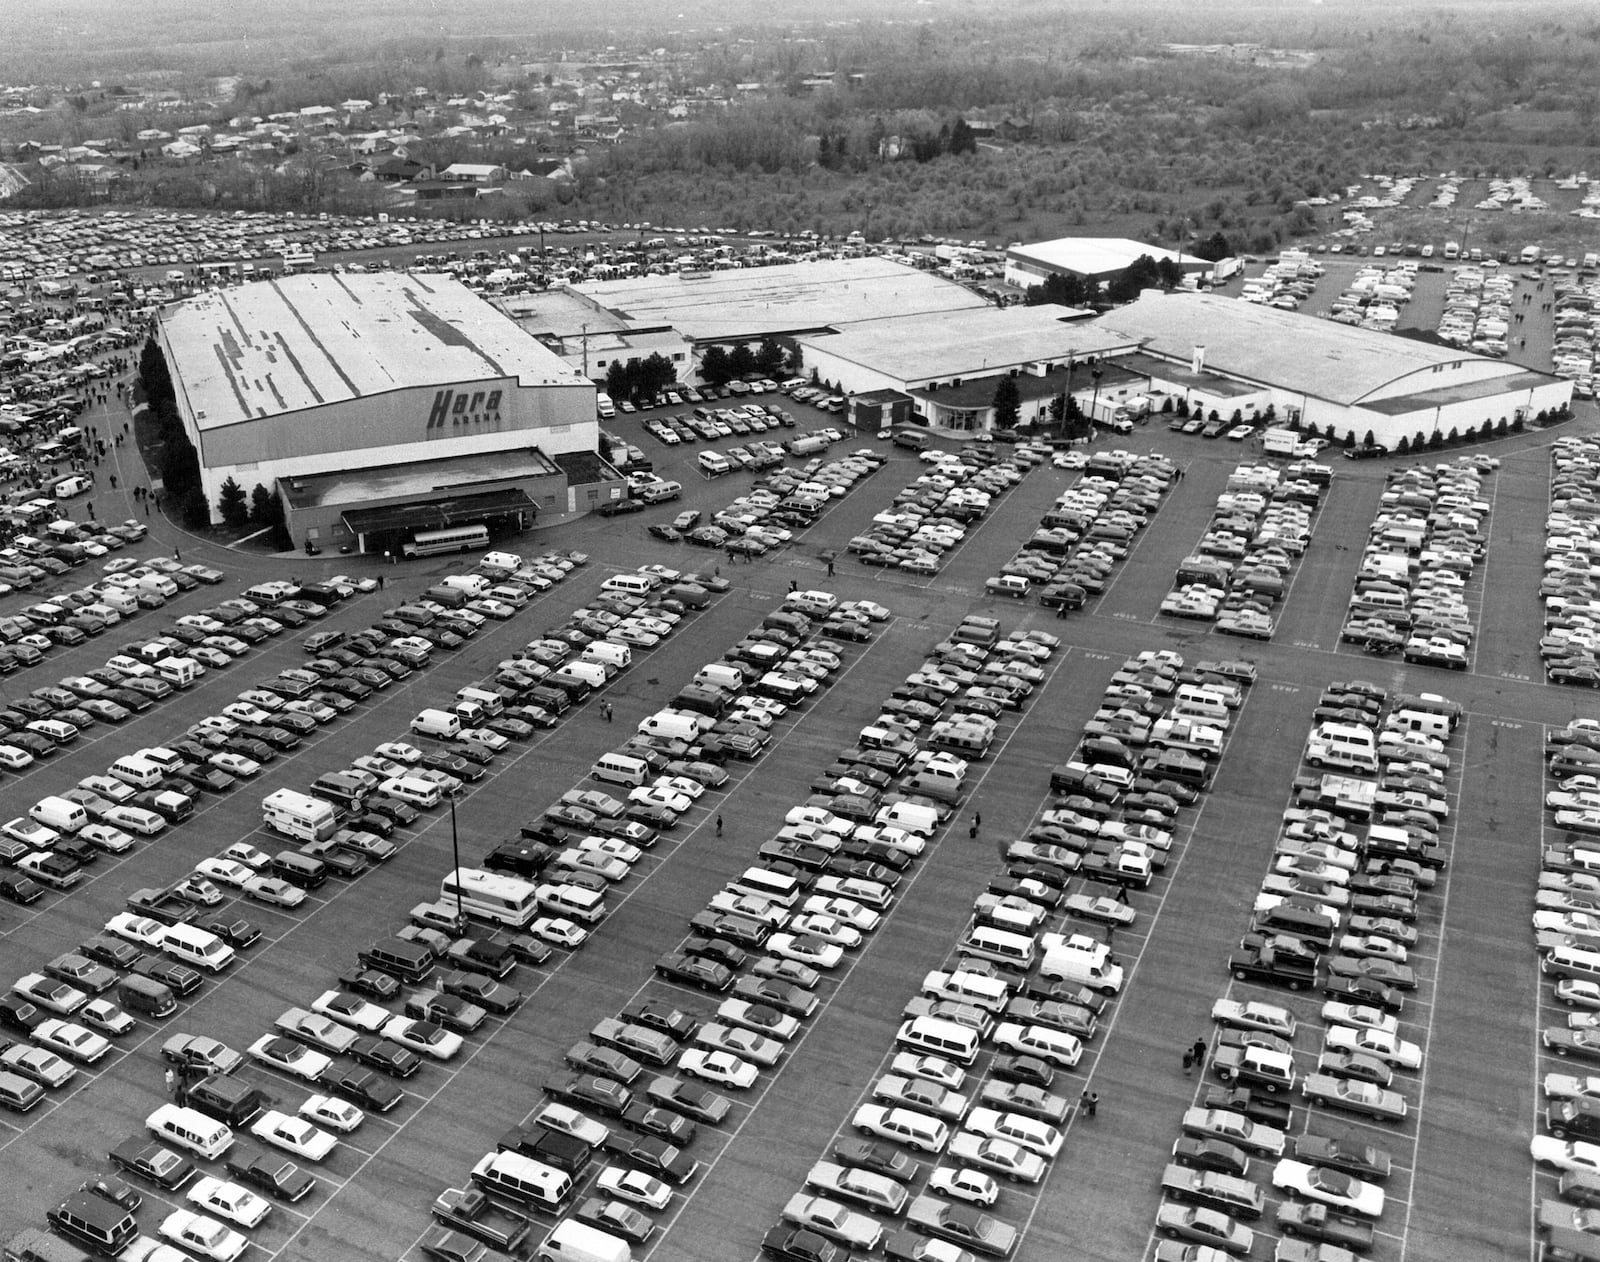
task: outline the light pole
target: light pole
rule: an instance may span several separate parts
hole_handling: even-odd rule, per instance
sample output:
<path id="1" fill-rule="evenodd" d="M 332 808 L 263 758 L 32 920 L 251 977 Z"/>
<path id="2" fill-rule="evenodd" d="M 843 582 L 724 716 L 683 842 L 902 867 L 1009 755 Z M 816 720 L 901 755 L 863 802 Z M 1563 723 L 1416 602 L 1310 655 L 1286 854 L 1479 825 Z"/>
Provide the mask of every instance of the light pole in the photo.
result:
<path id="1" fill-rule="evenodd" d="M 1096 419 L 1096 412 L 1100 379 L 1102 375 L 1102 370 L 1097 360 L 1091 360 L 1092 367 L 1091 374 L 1094 386 L 1089 417 L 1089 422 L 1092 427 Z"/>
<path id="2" fill-rule="evenodd" d="M 456 909 L 458 918 L 464 917 L 462 902 L 461 879 L 461 867 L 460 862 L 456 804 L 455 799 L 452 795 L 449 800 L 454 870 L 454 884 L 456 896 Z"/>

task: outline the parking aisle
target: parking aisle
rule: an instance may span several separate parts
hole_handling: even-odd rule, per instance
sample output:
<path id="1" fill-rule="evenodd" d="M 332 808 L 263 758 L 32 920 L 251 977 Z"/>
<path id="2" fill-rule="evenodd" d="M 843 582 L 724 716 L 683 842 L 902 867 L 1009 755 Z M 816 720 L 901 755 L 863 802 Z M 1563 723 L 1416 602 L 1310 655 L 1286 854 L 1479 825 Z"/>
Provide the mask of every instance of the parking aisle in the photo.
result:
<path id="1" fill-rule="evenodd" d="M 1380 480 L 1340 477 L 1338 469 L 1322 504 L 1315 532 L 1297 570 L 1295 580 L 1279 613 L 1274 644 L 1328 651 L 1335 649 L 1370 523 L 1377 510 L 1383 486 Z"/>
<path id="2" fill-rule="evenodd" d="M 1538 595 L 1542 571 L 1545 519 L 1549 505 L 1549 448 L 1542 446 L 1508 457 L 1496 475 L 1495 508 L 1491 520 L 1489 544 L 1482 568 L 1484 591 L 1478 618 L 1476 670 L 1480 673 L 1536 682 L 1544 679 L 1538 644 L 1543 632 L 1542 605 Z"/>
<path id="3" fill-rule="evenodd" d="M 1466 719 L 1457 830 L 1449 868 L 1442 957 L 1436 972 L 1432 1024 L 1424 1067 L 1426 1098 L 1418 1112 L 1417 1157 L 1405 1246 L 1406 1262 L 1459 1262 L 1462 1258 L 1526 1257 L 1529 1245 L 1529 1169 L 1527 1129 L 1536 1107 L 1529 1052 L 1537 1042 L 1536 1003 L 1540 982 L 1534 953 L 1529 950 L 1531 899 L 1539 865 L 1542 728 L 1471 712 Z M 1475 1204 L 1470 1214 L 1462 1211 L 1462 1180 L 1469 1179 Z M 1451 1158 L 1470 1151 L 1470 1171 Z"/>
<path id="4" fill-rule="evenodd" d="M 1150 623 L 1170 585 L 1172 576 L 1204 530 L 1214 504 L 1236 462 L 1202 459 L 1179 463 L 1187 472 L 1168 492 L 1165 503 L 1139 535 L 1132 550 L 1093 609 L 1096 616 Z M 1235 457 L 1239 453 L 1230 445 L 1227 455 Z"/>
<path id="5" fill-rule="evenodd" d="M 1074 1194 L 1040 1212 L 1069 1256 L 1088 1262 L 1122 1262 L 1142 1255 L 1150 1236 L 1153 1197 L 1174 1133 L 1174 1122 L 1193 1101 L 1195 1081 L 1183 1073 L 1182 1055 L 1193 1039 L 1212 1037 L 1211 1002 L 1226 983 L 1226 961 L 1241 933 L 1242 913 L 1268 860 L 1277 831 L 1280 802 L 1263 799 L 1260 786 L 1289 783 L 1298 765 L 1306 709 L 1316 693 L 1261 679 L 1251 689 L 1178 866 L 1167 871 L 1171 879 L 1159 910 L 1149 912 L 1149 937 L 1119 1003 L 1115 1028 L 1106 1034 L 1091 1085 L 1101 1098 L 1097 1118 L 1075 1121 L 1062 1160 L 1071 1162 Z"/>

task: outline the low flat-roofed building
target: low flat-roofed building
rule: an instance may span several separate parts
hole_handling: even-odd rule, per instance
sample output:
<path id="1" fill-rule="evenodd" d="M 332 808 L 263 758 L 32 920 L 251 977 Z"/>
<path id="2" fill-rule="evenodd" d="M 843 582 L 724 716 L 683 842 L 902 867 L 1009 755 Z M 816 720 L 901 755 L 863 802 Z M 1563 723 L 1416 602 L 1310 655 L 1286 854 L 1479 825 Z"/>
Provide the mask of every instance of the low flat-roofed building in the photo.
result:
<path id="1" fill-rule="evenodd" d="M 1011 246 L 1006 251 L 1005 282 L 1024 289 L 1041 284 L 1052 275 L 1069 275 L 1088 280 L 1106 282 L 1120 276 L 1142 256 L 1149 255 L 1154 261 L 1171 260 L 1184 274 L 1208 277 L 1214 265 L 1198 257 L 1129 239 L 1068 237 L 1047 241 Z"/>
<path id="2" fill-rule="evenodd" d="M 249 493 L 254 486 L 317 475 L 396 468 L 416 470 L 457 457 L 535 449 L 546 457 L 599 450 L 594 384 L 501 313 L 447 276 L 397 274 L 311 274 L 217 290 L 170 306 L 158 316 L 157 335 L 172 376 L 178 412 L 198 455 L 204 492 L 215 519 L 222 484 L 230 477 Z M 295 545 L 342 546 L 348 538 L 296 534 Z"/>

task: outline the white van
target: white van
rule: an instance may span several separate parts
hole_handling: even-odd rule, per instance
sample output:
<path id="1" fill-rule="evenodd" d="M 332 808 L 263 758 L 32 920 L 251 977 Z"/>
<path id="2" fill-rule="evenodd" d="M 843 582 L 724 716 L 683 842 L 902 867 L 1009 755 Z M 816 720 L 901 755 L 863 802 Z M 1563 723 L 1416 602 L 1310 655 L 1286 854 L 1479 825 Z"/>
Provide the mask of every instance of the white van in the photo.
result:
<path id="1" fill-rule="evenodd" d="M 140 611 L 136 594 L 123 588 L 107 587 L 98 593 L 98 602 L 108 607 L 120 616 L 132 615 Z"/>
<path id="2" fill-rule="evenodd" d="M 524 566 L 523 558 L 517 554 L 496 551 L 483 554 L 479 561 L 478 568 L 486 573 L 500 576 L 513 574 Z"/>
<path id="3" fill-rule="evenodd" d="M 601 666 L 612 673 L 625 669 L 633 663 L 631 649 L 628 645 L 607 640 L 595 640 L 585 647 L 579 658 L 580 661 Z"/>
<path id="4" fill-rule="evenodd" d="M 1231 718 L 1228 705 L 1224 697 L 1201 685 L 1185 685 L 1178 688 L 1174 700 L 1174 710 L 1180 710 L 1187 715 L 1201 717 L 1225 727 Z"/>
<path id="5" fill-rule="evenodd" d="M 634 573 L 627 573 L 613 576 L 602 583 L 601 591 L 632 595 L 647 596 L 654 590 L 656 583 L 652 577 Z"/>
<path id="6" fill-rule="evenodd" d="M 480 1159 L 471 1172 L 472 1181 L 486 1191 L 519 1202 L 558 1212 L 572 1191 L 572 1180 L 566 1173 L 510 1150 L 488 1154 Z"/>
<path id="7" fill-rule="evenodd" d="M 455 695 L 458 702 L 471 702 L 476 704 L 485 715 L 492 717 L 498 716 L 504 712 L 504 700 L 499 694 L 469 685 L 458 690 Z"/>
<path id="8" fill-rule="evenodd" d="M 691 742 L 697 740 L 705 729 L 715 722 L 706 716 L 669 710 L 664 710 L 648 716 L 637 725 L 637 732 L 641 735 Z"/>
<path id="9" fill-rule="evenodd" d="M 39 800 L 29 810 L 30 817 L 47 827 L 66 834 L 76 833 L 90 822 L 85 808 L 73 801 L 51 794 Z"/>
<path id="10" fill-rule="evenodd" d="M 977 1031 L 967 1026 L 941 1018 L 922 1016 L 905 1021 L 898 1030 L 896 1040 L 898 1044 L 913 1051 L 935 1055 L 970 1066 L 976 1058 L 979 1048 L 979 1039 Z"/>
<path id="11" fill-rule="evenodd" d="M 442 799 L 443 790 L 438 783 L 416 776 L 397 776 L 384 780 L 379 786 L 379 792 L 420 808 L 429 809 L 438 805 Z"/>
<path id="12" fill-rule="evenodd" d="M 636 499 L 652 504 L 679 498 L 683 489 L 679 481 L 663 480 L 649 483 L 637 489 L 633 494 Z"/>
<path id="13" fill-rule="evenodd" d="M 745 870 L 740 876 L 729 882 L 725 888 L 735 893 L 757 895 L 789 909 L 794 908 L 805 888 L 798 878 L 787 874 L 775 872 L 761 866 L 753 866 Z"/>
<path id="14" fill-rule="evenodd" d="M 443 740 L 453 740 L 459 738 L 462 728 L 461 720 L 455 715 L 442 710 L 429 708 L 423 710 L 410 722 L 410 729 L 413 733 L 429 736 Z"/>
<path id="15" fill-rule="evenodd" d="M 568 662 L 552 673 L 552 677 L 557 678 L 564 677 L 577 680 L 588 685 L 592 689 L 601 689 L 607 682 L 610 676 L 604 666 L 590 661 L 584 661 L 580 659 Z"/>
<path id="16" fill-rule="evenodd" d="M 746 682 L 746 675 L 738 667 L 724 663 L 708 663 L 698 670 L 693 679 L 694 684 L 701 686 L 715 686 L 734 692 L 742 691 Z"/>
<path id="17" fill-rule="evenodd" d="M 157 764 L 139 755 L 127 755 L 114 762 L 108 770 L 112 776 L 137 789 L 150 789 L 159 783 L 163 776 L 163 769 Z"/>
<path id="18" fill-rule="evenodd" d="M 594 779 L 634 787 L 642 786 L 651 775 L 649 767 L 642 759 L 614 752 L 609 752 L 600 756 L 592 766 L 590 774 Z"/>
<path id="19" fill-rule="evenodd" d="M 156 672 L 159 677 L 174 688 L 183 689 L 190 687 L 199 677 L 201 669 L 197 662 L 188 657 L 167 657 L 157 661 L 155 665 Z"/>
<path id="20" fill-rule="evenodd" d="M 710 477 L 717 477 L 731 472 L 735 466 L 730 459 L 715 451 L 701 451 L 697 457 L 697 463 L 703 475 Z"/>
<path id="21" fill-rule="evenodd" d="M 1040 970 L 1040 976 L 1047 980 L 1059 980 L 1089 987 L 1108 994 L 1118 993 L 1123 982 L 1123 971 L 1120 965 L 1115 963 L 1108 949 L 1102 943 L 1099 950 L 1079 950 L 1068 942 L 1047 944 Z"/>
<path id="22" fill-rule="evenodd" d="M 1329 722 L 1316 725 L 1308 739 L 1305 754 L 1306 761 L 1313 766 L 1331 766 L 1373 773 L 1377 770 L 1376 742 L 1374 732 L 1363 724 Z"/>
<path id="23" fill-rule="evenodd" d="M 172 1104 L 164 1104 L 147 1116 L 146 1128 L 159 1140 L 173 1144 L 194 1153 L 204 1159 L 214 1160 L 222 1156 L 233 1143 L 234 1134 L 228 1126 L 196 1110 Z"/>
<path id="24" fill-rule="evenodd" d="M 217 935 L 199 927 L 187 924 L 178 924 L 164 928 L 159 935 L 159 944 L 162 950 L 180 960 L 214 973 L 224 971 L 236 959 L 234 950 Z"/>
<path id="25" fill-rule="evenodd" d="M 536 887 L 535 898 L 540 907 L 554 915 L 568 917 L 583 924 L 592 925 L 602 919 L 606 913 L 603 894 L 580 886 L 558 883 L 545 883 Z"/>
<path id="26" fill-rule="evenodd" d="M 179 590 L 176 583 L 170 578 L 162 574 L 156 573 L 139 575 L 138 586 L 141 590 L 150 591 L 169 598 L 177 595 Z"/>
<path id="27" fill-rule="evenodd" d="M 926 838 L 931 838 L 940 826 L 940 816 L 933 808 L 905 802 L 897 802 L 879 810 L 874 817 L 874 823 L 900 828 Z"/>
<path id="28" fill-rule="evenodd" d="M 441 580 L 441 585 L 457 589 L 466 593 L 473 598 L 483 596 L 491 586 L 490 580 L 480 575 L 448 575 Z"/>
<path id="29" fill-rule="evenodd" d="M 1450 739 L 1453 726 L 1449 718 L 1444 715 L 1406 709 L 1392 712 L 1385 721 L 1385 730 L 1407 734 L 1422 734 L 1441 741 Z"/>
<path id="30" fill-rule="evenodd" d="M 1032 967 L 1036 954 L 1036 945 L 1033 937 L 988 925 L 974 924 L 958 944 L 959 951 L 966 955 L 990 960 L 1009 970 L 1024 971 Z"/>
<path id="31" fill-rule="evenodd" d="M 632 1251 L 627 1242 L 609 1233 L 571 1219 L 557 1224 L 537 1250 L 538 1262 L 632 1262 Z"/>

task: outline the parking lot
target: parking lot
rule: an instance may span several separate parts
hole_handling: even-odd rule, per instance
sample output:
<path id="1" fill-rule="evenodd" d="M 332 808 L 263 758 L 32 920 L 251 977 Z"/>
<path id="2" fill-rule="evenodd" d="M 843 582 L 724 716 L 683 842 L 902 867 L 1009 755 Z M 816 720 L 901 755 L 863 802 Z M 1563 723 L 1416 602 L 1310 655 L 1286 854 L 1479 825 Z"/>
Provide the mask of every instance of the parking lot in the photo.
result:
<path id="1" fill-rule="evenodd" d="M 1211 1002 L 1223 995 L 1281 1000 L 1282 993 L 1229 982 L 1225 969 L 1270 853 L 1318 692 L 1332 679 L 1366 678 L 1391 689 L 1444 692 L 1467 711 L 1451 753 L 1457 783 L 1452 860 L 1433 896 L 1440 913 L 1417 947 L 1429 985 L 1406 1004 L 1407 1035 L 1425 1046 L 1374 1257 L 1521 1256 L 1531 1239 L 1528 1140 L 1540 1111 L 1538 1027 L 1553 1023 L 1525 935 L 1540 858 L 1543 730 L 1584 714 L 1589 694 L 1540 684 L 1537 578 L 1548 492 L 1547 452 L 1533 436 L 1493 446 L 1500 456 L 1472 669 L 1453 673 L 1370 656 L 1337 641 L 1362 543 L 1377 506 L 1385 466 L 1339 461 L 1271 642 L 1242 642 L 1158 615 L 1176 566 L 1200 536 L 1241 449 L 1148 426 L 1132 446 L 1162 450 L 1186 471 L 1096 604 L 1063 620 L 1034 603 L 986 598 L 983 587 L 1075 474 L 1042 466 L 1004 496 L 930 576 L 863 567 L 841 551 L 922 467 L 903 453 L 841 500 L 800 541 L 747 565 L 647 537 L 645 527 L 686 507 L 713 509 L 743 490 L 749 473 L 705 482 L 692 473 L 693 450 L 667 449 L 621 419 L 610 424 L 686 486 L 683 504 L 560 528 L 533 545 L 586 551 L 591 564 L 433 667 L 377 694 L 169 834 L 98 862 L 84 887 L 3 914 L 9 979 L 93 937 L 133 889 L 171 882 L 236 840 L 262 841 L 259 796 L 310 780 L 403 733 L 417 709 L 481 678 L 514 648 L 593 596 L 606 576 L 645 562 L 721 570 L 733 588 L 607 688 L 613 722 L 592 703 L 497 760 L 457 805 L 462 861 L 470 863 L 585 778 L 591 763 L 782 600 L 791 582 L 885 605 L 893 619 L 852 656 L 816 702 L 777 728 L 770 748 L 649 852 L 592 943 L 512 978 L 530 997 L 510 1018 L 494 1018 L 456 1060 L 424 1068 L 395 1112 L 369 1118 L 316 1173 L 322 1188 L 253 1231 L 249 1258 L 411 1258 L 438 1190 L 457 1185 L 505 1127 L 533 1112 L 567 1049 L 601 1019 L 649 995 L 706 1015 L 716 1002 L 652 977 L 652 966 L 724 881 L 741 869 L 907 673 L 969 612 L 1063 637 L 1045 679 L 1003 729 L 961 812 L 911 873 L 884 924 L 825 988 L 826 1001 L 771 1074 L 691 1146 L 702 1169 L 662 1216 L 652 1259 L 747 1259 L 889 1063 L 898 1015 L 926 972 L 945 964 L 996 864 L 996 848 L 1028 827 L 1114 670 L 1139 649 L 1174 649 L 1190 659 L 1248 657 L 1261 672 L 1172 864 L 1149 890 L 1131 893 L 1137 919 L 1114 943 L 1130 979 L 1067 1085 L 1099 1093 L 1097 1117 L 1075 1116 L 1041 1193 L 1007 1188 L 997 1212 L 1026 1230 L 1017 1258 L 1149 1256 L 1163 1164 L 1200 1084 L 1182 1071 L 1182 1049 L 1211 1033 Z M 296 913 L 248 905 L 264 936 L 229 980 L 208 984 L 176 1015 L 120 1040 L 112 1055 L 31 1115 L 4 1119 L 5 1227 L 39 1224 L 46 1204 L 78 1185 L 166 1096 L 158 1047 L 174 1031 L 208 1034 L 245 1049 L 290 1005 L 305 1006 L 353 965 L 355 949 L 399 925 L 414 902 L 433 897 L 452 857 L 449 815 L 427 813 L 394 858 L 351 883 L 332 882 Z M 119 726 L 98 726 L 66 752 L 4 785 L 11 816 L 139 746 L 159 744 L 277 669 L 303 663 L 306 628 L 265 642 L 244 661 Z M 339 604 L 315 629 L 361 627 L 461 563 L 449 559 L 385 572 L 390 588 Z M 103 662 L 113 632 L 5 679 L 11 696 Z M 226 569 L 230 595 L 283 567 L 183 542 L 184 556 Z M 295 1081 L 253 1065 L 246 1073 L 291 1105 L 306 1093 Z M 215 598 L 200 590 L 142 618 L 137 633 Z M 308 580 L 340 563 L 295 560 L 294 573 Z"/>

